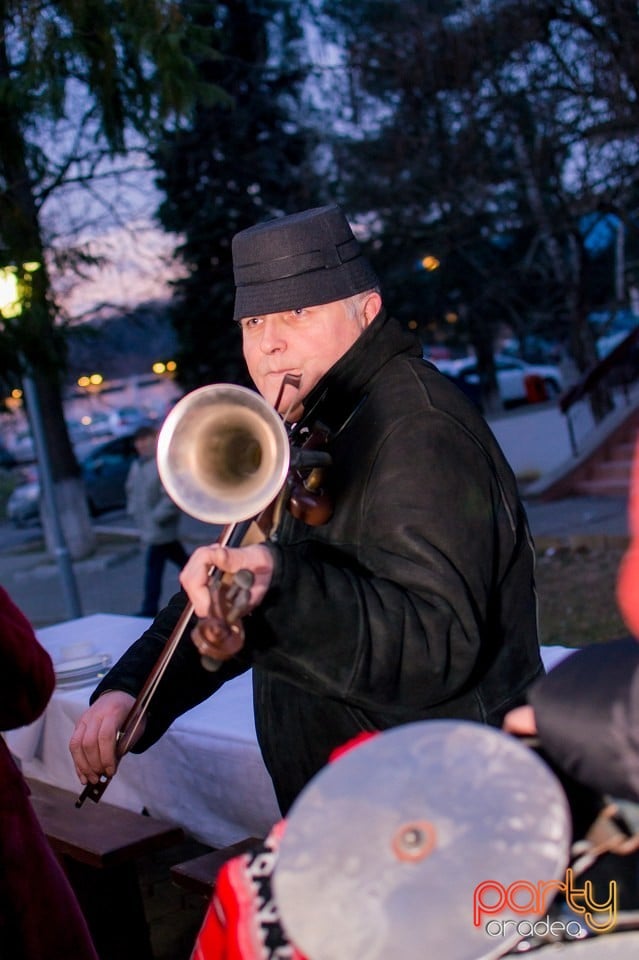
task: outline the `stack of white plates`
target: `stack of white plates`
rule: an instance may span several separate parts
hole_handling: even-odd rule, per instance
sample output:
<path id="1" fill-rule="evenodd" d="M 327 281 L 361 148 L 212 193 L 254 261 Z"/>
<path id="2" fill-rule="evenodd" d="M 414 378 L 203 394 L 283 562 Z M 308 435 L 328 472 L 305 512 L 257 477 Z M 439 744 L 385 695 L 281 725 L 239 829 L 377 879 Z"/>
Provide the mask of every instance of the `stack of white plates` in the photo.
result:
<path id="1" fill-rule="evenodd" d="M 101 677 L 112 662 L 109 654 L 102 653 L 61 661 L 56 664 L 55 670 L 58 686 L 80 685 Z"/>

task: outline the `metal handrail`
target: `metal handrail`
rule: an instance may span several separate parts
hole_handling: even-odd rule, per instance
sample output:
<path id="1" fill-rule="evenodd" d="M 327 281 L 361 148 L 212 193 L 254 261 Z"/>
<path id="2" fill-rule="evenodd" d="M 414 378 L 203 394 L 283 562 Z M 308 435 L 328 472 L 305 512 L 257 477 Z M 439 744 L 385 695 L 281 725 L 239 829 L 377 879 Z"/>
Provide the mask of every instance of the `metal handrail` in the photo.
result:
<path id="1" fill-rule="evenodd" d="M 578 452 L 573 423 L 569 413 L 576 403 L 589 397 L 597 387 L 612 373 L 618 370 L 629 358 L 632 350 L 639 342 L 639 326 L 633 330 L 608 354 L 602 359 L 593 365 L 567 390 L 558 399 L 559 410 L 566 416 L 573 455 L 577 456 Z M 629 401 L 628 387 L 637 377 L 637 371 L 633 369 L 633 375 L 628 378 L 624 378 L 621 383 L 626 401 Z"/>

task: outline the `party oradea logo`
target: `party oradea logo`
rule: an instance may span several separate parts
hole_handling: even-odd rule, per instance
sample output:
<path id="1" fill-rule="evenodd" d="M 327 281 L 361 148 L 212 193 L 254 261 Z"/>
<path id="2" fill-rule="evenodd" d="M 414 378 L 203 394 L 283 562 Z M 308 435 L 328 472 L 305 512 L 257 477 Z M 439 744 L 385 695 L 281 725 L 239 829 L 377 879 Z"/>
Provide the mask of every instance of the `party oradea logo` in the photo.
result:
<path id="1" fill-rule="evenodd" d="M 522 937 L 537 936 L 555 936 L 559 939 L 583 937 L 583 929 L 578 919 L 565 921 L 557 919 L 551 920 L 548 911 L 555 897 L 563 895 L 567 907 L 582 920 L 593 933 L 602 934 L 610 932 L 615 926 L 617 919 L 617 881 L 609 881 L 607 900 L 598 900 L 591 881 L 585 881 L 581 887 L 577 886 L 572 868 L 568 868 L 564 880 L 539 881 L 535 884 L 526 880 L 515 881 L 506 886 L 497 880 L 486 880 L 476 886 L 473 896 L 473 922 L 475 927 L 484 926 L 486 934 L 491 937 L 511 936 L 514 931 Z M 505 912 L 525 919 L 506 919 L 498 915 Z M 531 915 L 539 920 L 530 920 Z"/>

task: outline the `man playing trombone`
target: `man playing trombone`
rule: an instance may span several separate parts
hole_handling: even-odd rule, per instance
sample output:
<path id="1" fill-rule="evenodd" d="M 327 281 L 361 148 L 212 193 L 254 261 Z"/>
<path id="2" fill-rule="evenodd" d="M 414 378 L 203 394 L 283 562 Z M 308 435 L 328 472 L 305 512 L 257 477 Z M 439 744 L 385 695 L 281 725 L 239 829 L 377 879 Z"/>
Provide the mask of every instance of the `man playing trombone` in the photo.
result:
<path id="1" fill-rule="evenodd" d="M 422 357 L 421 344 L 385 313 L 378 281 L 339 207 L 330 205 L 259 224 L 234 236 L 235 318 L 241 325 L 245 363 L 259 393 L 287 419 L 298 436 L 321 425 L 330 462 L 322 481 L 333 505 L 331 518 L 314 527 L 283 509 L 274 536 L 265 542 L 234 547 L 217 544 L 195 550 L 180 577 L 183 588 L 100 683 L 69 744 L 81 783 L 91 784 L 116 772 L 118 733 L 189 598 L 196 616 L 170 662 L 132 749 L 142 751 L 161 736 L 176 717 L 215 692 L 224 681 L 252 667 L 256 726 L 260 747 L 283 814 L 336 747 L 360 733 L 429 718 L 460 718 L 499 726 L 508 710 L 524 702 L 526 689 L 542 672 L 538 645 L 533 545 L 513 474 L 482 416 L 461 392 Z M 250 572 L 241 624 L 225 622 L 217 597 L 211 605 L 210 572 Z M 203 670 L 201 656 L 220 663 L 218 671 Z"/>

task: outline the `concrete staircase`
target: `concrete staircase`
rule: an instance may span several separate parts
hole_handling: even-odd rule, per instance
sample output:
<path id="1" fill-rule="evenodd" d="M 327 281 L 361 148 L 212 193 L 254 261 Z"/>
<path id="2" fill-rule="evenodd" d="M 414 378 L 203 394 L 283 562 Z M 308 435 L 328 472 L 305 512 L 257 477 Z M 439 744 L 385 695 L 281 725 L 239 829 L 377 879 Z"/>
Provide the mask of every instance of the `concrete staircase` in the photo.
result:
<path id="1" fill-rule="evenodd" d="M 541 500 L 551 500 L 574 496 L 609 497 L 628 497 L 634 449 L 639 441 L 639 408 L 627 410 L 627 415 L 606 433 L 602 433 L 583 455 L 566 464 L 536 492 Z"/>
<path id="2" fill-rule="evenodd" d="M 573 492 L 578 495 L 597 496 L 627 496 L 629 491 L 630 476 L 635 443 L 631 440 L 620 440 L 607 446 L 607 449 L 602 449 L 598 456 L 592 457 L 588 470 L 583 477 L 575 478 Z"/>

